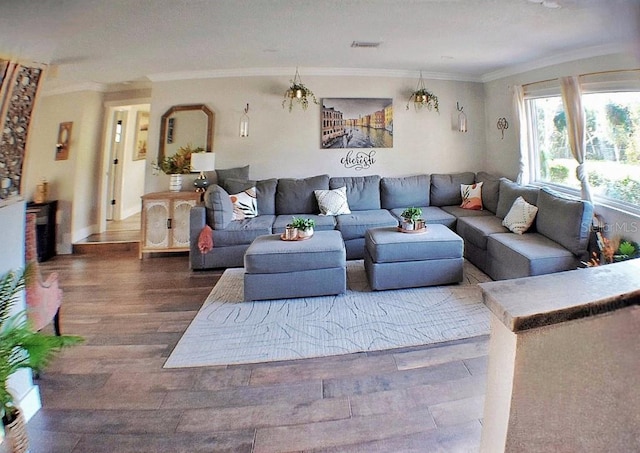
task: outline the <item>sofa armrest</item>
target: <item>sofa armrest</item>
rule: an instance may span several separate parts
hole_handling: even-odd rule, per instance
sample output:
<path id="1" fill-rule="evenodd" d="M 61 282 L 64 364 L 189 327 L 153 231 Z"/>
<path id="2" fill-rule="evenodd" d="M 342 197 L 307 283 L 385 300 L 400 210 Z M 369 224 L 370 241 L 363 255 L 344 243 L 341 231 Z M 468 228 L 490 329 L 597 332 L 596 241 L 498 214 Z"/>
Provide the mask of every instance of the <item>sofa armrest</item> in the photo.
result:
<path id="1" fill-rule="evenodd" d="M 206 208 L 203 206 L 193 206 L 190 211 L 190 237 L 193 243 L 194 237 L 196 241 L 202 229 L 206 224 Z"/>

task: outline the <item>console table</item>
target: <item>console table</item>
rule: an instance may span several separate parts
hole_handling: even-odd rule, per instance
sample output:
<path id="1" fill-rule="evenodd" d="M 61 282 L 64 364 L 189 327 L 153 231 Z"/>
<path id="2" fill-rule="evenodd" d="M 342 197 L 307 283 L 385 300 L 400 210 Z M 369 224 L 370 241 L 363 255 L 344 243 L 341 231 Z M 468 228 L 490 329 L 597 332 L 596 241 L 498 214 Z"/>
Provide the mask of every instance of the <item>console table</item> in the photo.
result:
<path id="1" fill-rule="evenodd" d="M 141 237 L 139 253 L 139 258 L 142 259 L 144 253 L 173 252 L 180 252 L 189 251 L 190 243 L 189 221 L 191 208 L 200 202 L 201 194 L 196 192 L 159 192 L 142 195 L 141 226 Z"/>
<path id="2" fill-rule="evenodd" d="M 58 200 L 54 200 L 41 203 L 31 202 L 27 203 L 27 212 L 32 212 L 36 214 L 36 233 L 37 255 L 37 261 L 40 262 L 46 261 L 56 255 L 56 219 Z"/>

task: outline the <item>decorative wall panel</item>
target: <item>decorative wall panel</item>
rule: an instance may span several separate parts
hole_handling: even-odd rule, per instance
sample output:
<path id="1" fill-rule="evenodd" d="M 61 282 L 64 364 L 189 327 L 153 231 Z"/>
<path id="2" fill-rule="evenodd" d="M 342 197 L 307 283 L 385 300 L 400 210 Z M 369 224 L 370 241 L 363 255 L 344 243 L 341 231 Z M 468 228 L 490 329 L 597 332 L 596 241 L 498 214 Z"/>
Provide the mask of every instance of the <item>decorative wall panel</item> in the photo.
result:
<path id="1" fill-rule="evenodd" d="M 28 132 L 38 87 L 42 73 L 42 69 L 16 65 L 2 60 L 0 64 L 0 119 L 2 128 L 0 132 L 0 201 L 20 194 L 22 171 Z"/>

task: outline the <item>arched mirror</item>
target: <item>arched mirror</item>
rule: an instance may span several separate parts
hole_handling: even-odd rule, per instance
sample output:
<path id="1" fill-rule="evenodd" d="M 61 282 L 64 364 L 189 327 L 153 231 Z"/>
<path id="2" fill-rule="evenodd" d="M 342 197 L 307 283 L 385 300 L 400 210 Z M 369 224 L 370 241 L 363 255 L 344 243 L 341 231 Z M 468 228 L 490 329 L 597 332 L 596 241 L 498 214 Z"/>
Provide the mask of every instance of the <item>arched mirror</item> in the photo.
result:
<path id="1" fill-rule="evenodd" d="M 167 110 L 161 119 L 160 138 L 159 143 L 158 162 L 161 162 L 165 156 L 171 156 L 181 147 L 190 145 L 194 148 L 200 147 L 204 148 L 206 152 L 211 152 L 213 144 L 214 120 L 214 114 L 205 104 L 194 104 L 190 105 L 182 105 L 174 106 Z"/>

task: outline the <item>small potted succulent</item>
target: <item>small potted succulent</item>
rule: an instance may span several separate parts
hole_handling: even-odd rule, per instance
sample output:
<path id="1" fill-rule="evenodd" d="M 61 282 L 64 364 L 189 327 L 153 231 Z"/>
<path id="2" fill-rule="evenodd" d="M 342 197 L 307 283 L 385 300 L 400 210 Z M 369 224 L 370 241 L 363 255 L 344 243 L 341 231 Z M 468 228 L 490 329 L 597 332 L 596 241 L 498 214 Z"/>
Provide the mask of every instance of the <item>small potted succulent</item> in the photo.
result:
<path id="1" fill-rule="evenodd" d="M 303 239 L 311 237 L 314 233 L 315 221 L 312 219 L 297 217 L 293 217 L 291 224 L 289 226 L 297 230 L 297 239 Z"/>
<path id="2" fill-rule="evenodd" d="M 425 221 L 421 218 L 422 212 L 421 208 L 417 207 L 408 207 L 401 213 L 402 221 L 402 225 L 401 227 L 403 230 L 410 231 L 420 230 L 424 228 Z"/>

